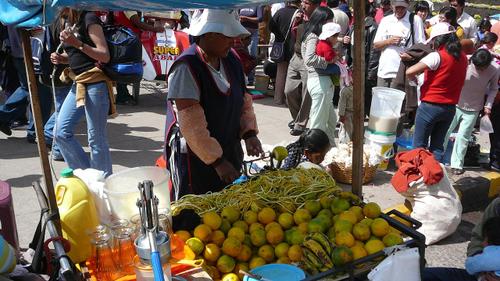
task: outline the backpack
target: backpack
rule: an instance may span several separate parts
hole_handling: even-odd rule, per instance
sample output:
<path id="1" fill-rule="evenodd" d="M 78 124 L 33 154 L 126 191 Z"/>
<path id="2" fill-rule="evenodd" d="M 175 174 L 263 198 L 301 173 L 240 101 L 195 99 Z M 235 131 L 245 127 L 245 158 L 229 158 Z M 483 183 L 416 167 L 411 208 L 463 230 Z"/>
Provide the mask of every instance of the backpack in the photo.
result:
<path id="1" fill-rule="evenodd" d="M 142 54 L 142 45 L 139 37 L 130 29 L 126 27 L 117 25 L 107 25 L 103 27 L 104 35 L 109 49 L 111 60 L 107 63 L 101 66 L 105 74 L 112 80 L 121 83 L 136 83 L 141 81 L 143 75 Z"/>
<path id="2" fill-rule="evenodd" d="M 41 83 L 47 85 L 51 85 L 51 75 L 53 68 L 53 66 L 50 60 L 50 57 L 53 41 L 48 27 L 42 27 L 43 30 L 35 36 L 30 36 L 32 53 L 33 62 L 33 66 L 35 74 L 38 78 Z"/>

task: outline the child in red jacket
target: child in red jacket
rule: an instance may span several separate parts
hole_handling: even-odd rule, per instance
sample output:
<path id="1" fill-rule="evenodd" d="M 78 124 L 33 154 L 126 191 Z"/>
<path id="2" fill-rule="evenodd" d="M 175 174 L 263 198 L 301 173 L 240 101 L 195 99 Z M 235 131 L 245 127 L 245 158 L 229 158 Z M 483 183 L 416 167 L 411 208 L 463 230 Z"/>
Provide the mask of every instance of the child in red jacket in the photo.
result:
<path id="1" fill-rule="evenodd" d="M 340 25 L 332 22 L 322 25 L 322 32 L 319 36 L 319 40 L 316 47 L 316 54 L 321 57 L 325 58 L 326 61 L 332 61 L 336 58 L 338 58 L 337 54 L 334 49 L 334 47 L 337 43 L 337 39 L 341 29 Z M 339 85 L 339 81 L 340 69 L 336 62 L 328 65 L 327 69 L 316 69 L 318 74 L 331 76 L 333 81 L 334 85 Z"/>

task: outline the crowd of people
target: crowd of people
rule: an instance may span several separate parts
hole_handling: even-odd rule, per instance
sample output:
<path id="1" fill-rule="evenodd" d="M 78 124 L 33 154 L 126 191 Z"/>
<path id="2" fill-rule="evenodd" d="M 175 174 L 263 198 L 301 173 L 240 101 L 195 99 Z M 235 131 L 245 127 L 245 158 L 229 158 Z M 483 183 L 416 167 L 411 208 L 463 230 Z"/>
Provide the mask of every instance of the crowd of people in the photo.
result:
<path id="1" fill-rule="evenodd" d="M 494 22 L 485 17 L 478 22 L 464 10 L 464 0 L 451 0 L 440 9 L 435 11 L 432 3 L 424 0 L 411 3 L 407 0 L 382 0 L 381 2 L 367 1 L 365 22 L 365 114 L 369 116 L 373 86 L 401 89 L 406 95 L 399 127 L 414 128 L 413 146 L 426 148 L 432 152 L 437 160 L 444 161 L 444 153 L 451 135 L 455 139 L 450 164 L 454 174 L 464 173 L 464 160 L 469 140 L 480 116 L 488 116 L 494 129 L 491 138 L 490 168 L 500 170 L 500 108 L 498 93 L 499 65 L 499 22 Z M 169 97 L 178 109 L 183 107 L 176 104 L 190 98 L 203 103 L 199 93 L 203 91 L 201 84 L 191 84 L 190 80 L 204 79 L 213 74 L 209 82 L 222 93 L 234 89 L 226 71 L 236 73 L 228 67 L 220 68 L 219 58 L 234 54 L 242 66 L 242 86 L 255 85 L 255 68 L 261 58 L 266 57 L 266 64 L 274 85 L 274 103 L 289 107 L 291 120 L 288 124 L 292 136 L 300 136 L 312 129 L 320 130 L 325 133 L 331 146 L 335 146 L 338 128 L 340 124 L 348 137 L 352 137 L 353 93 L 351 79 L 354 41 L 353 34 L 354 12 L 345 0 L 293 0 L 288 2 L 250 7 L 236 11 L 234 22 L 223 22 L 221 18 L 212 23 L 225 25 L 238 23 L 245 32 L 230 34 L 224 30 L 230 52 L 221 51 L 213 56 L 213 65 L 206 61 L 211 56 L 200 46 L 204 33 L 192 31 L 201 24 L 212 26 L 202 11 L 187 12 L 186 21 L 181 27 L 201 51 L 205 65 L 212 66 L 204 70 L 205 75 L 200 78 L 193 77 L 180 59 L 170 70 L 169 83 Z M 50 62 L 56 66 L 55 114 L 51 113 L 51 85 L 42 79 L 37 80 L 41 103 L 46 142 L 52 147 L 52 159 L 65 161 L 73 168 L 97 167 L 108 175 L 112 173 L 110 156 L 106 132 L 106 121 L 109 114 L 114 114 L 114 104 L 133 104 L 133 97 L 128 93 L 126 84 L 116 83 L 116 101 L 112 94 L 112 83 L 95 64 L 105 64 L 110 58 L 102 30 L 103 20 L 127 25 L 138 35 L 142 32 L 157 32 L 165 27 L 146 23 L 137 12 L 97 13 L 65 9 L 54 24 L 47 29 L 51 43 Z M 11 135 L 11 129 L 28 122 L 27 139 L 31 144 L 36 142 L 32 117 L 25 112 L 28 104 L 27 84 L 18 32 L 12 26 L 2 27 L 2 51 L 8 50 L 11 59 L 3 64 L 17 70 L 15 72 L 5 71 L 2 88 L 9 98 L 0 107 L 0 130 L 7 135 Z M 87 157 L 73 136 L 74 127 L 83 116 L 87 118 L 88 135 L 91 157 Z M 242 105 L 247 111 L 229 112 L 225 114 L 243 114 L 247 119 L 234 127 L 235 132 L 255 120 L 248 98 L 245 94 Z M 234 160 L 232 170 L 224 161 L 226 169 L 217 175 L 228 180 L 235 178 L 239 161 Z M 206 166 L 217 154 L 203 156 L 208 148 L 202 146 L 196 154 Z M 258 44 L 272 46 L 268 55 L 263 56 Z M 54 51 L 61 41 L 64 47 L 62 54 Z M 251 130 L 252 136 L 258 133 L 256 126 Z M 71 25 L 76 26 L 72 32 L 67 30 Z"/>

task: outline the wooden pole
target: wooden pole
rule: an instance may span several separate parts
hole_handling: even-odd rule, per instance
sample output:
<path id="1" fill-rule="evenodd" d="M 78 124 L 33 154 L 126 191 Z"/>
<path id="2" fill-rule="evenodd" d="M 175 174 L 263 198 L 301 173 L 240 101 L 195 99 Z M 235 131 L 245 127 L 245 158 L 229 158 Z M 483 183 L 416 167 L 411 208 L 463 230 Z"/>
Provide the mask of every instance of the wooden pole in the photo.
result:
<path id="1" fill-rule="evenodd" d="M 352 180 L 352 192 L 362 198 L 363 164 L 363 150 L 364 128 L 364 100 L 365 78 L 365 37 L 364 33 L 365 13 L 365 0 L 354 0 L 354 33 L 353 40 L 354 44 L 353 75 L 353 150 L 353 157 L 352 161 L 353 165 Z"/>
<path id="2" fill-rule="evenodd" d="M 45 192 L 48 197 L 48 202 L 51 213 L 58 213 L 58 208 L 54 190 L 53 182 L 45 139 L 44 136 L 44 128 L 43 128 L 39 96 L 38 93 L 37 82 L 33 67 L 33 62 L 30 38 L 30 31 L 22 29 L 20 30 L 23 48 L 23 52 L 28 84 L 32 114 L 37 138 L 37 143 L 46 190 Z M 58 215 L 55 221 L 60 234 L 59 218 Z"/>

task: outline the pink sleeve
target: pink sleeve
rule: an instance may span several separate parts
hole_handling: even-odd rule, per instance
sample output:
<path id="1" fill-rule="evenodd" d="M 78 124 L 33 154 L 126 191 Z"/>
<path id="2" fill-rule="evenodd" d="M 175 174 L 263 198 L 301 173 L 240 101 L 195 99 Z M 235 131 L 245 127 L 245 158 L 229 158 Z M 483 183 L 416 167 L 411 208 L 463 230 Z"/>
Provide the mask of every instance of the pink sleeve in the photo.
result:
<path id="1" fill-rule="evenodd" d="M 181 133 L 185 139 L 189 147 L 204 163 L 208 165 L 212 164 L 222 157 L 223 153 L 221 146 L 216 139 L 210 136 L 210 133 L 207 128 L 207 123 L 203 109 L 200 104 L 196 104 L 178 112 L 178 119 Z"/>
<path id="2" fill-rule="evenodd" d="M 242 137 L 246 134 L 253 131 L 256 134 L 254 135 L 258 134 L 258 128 L 256 118 L 253 107 L 253 103 L 251 95 L 245 92 L 244 97 L 244 102 L 242 110 L 242 112 L 240 120 L 240 137 Z"/>

